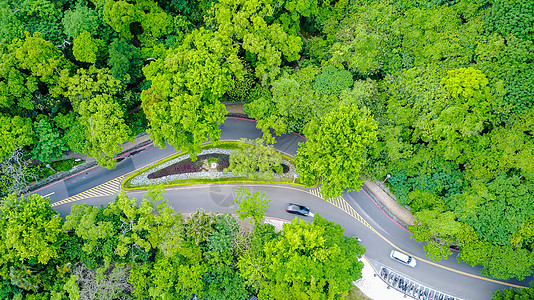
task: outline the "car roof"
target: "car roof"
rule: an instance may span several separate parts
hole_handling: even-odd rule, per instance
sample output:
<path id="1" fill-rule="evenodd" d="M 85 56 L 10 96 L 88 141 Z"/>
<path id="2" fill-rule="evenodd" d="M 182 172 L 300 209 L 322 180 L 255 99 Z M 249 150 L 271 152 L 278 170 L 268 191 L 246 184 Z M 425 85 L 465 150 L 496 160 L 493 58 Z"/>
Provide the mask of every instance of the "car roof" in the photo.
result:
<path id="1" fill-rule="evenodd" d="M 407 255 L 401 252 L 394 250 L 393 251 L 393 255 L 394 257 L 403 261 L 408 262 L 410 259 L 411 258 Z"/>

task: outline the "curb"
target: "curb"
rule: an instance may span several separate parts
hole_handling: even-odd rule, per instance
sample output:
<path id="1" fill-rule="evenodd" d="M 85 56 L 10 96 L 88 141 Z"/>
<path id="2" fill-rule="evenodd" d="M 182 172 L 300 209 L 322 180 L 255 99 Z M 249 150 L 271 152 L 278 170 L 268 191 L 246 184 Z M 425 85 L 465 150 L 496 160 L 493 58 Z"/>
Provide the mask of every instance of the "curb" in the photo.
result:
<path id="1" fill-rule="evenodd" d="M 69 177 L 98 166 L 96 160 L 91 159 L 91 160 L 79 165 L 73 167 L 71 170 L 59 172 L 37 182 L 28 185 L 22 194 L 27 194 L 35 192 L 47 186 L 52 185 L 56 183 Z M 149 139 L 129 148 L 123 148 L 123 151 L 114 158 L 117 160 L 128 154 L 146 146 L 153 142 Z M 147 134 L 142 134 L 136 138 L 146 135 Z"/>
<path id="2" fill-rule="evenodd" d="M 372 198 L 389 217 L 401 225 L 405 228 L 409 226 L 414 224 L 415 219 L 412 213 L 407 209 L 401 206 L 396 200 L 391 197 L 384 191 L 375 183 L 369 180 L 365 180 L 362 187 L 367 194 L 372 197 Z"/>

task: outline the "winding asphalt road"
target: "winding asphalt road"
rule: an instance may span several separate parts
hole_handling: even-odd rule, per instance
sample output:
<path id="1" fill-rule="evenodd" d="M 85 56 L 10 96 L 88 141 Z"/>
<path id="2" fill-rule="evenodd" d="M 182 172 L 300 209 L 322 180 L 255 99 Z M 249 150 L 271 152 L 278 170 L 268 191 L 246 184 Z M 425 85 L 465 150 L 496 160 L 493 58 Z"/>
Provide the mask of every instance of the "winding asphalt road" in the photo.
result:
<path id="1" fill-rule="evenodd" d="M 164 196 L 175 210 L 186 213 L 196 211 L 199 207 L 209 211 L 228 213 L 235 212 L 235 207 L 231 204 L 234 200 L 234 190 L 245 185 L 252 191 L 262 189 L 272 200 L 266 216 L 291 220 L 295 216 L 285 213 L 285 205 L 289 202 L 305 204 L 314 212 L 342 226 L 345 230 L 346 235 L 356 235 L 362 239 L 362 245 L 367 248 L 366 256 L 435 289 L 463 299 L 490 299 L 494 290 L 508 288 L 512 286 L 527 286 L 532 276 L 521 282 L 516 280 L 504 281 L 488 279 L 480 276 L 480 268 L 457 262 L 455 253 L 444 261 L 433 263 L 426 258 L 423 249 L 423 244 L 410 239 L 410 233 L 390 219 L 363 190 L 344 193 L 342 202 L 338 202 L 341 209 L 321 199 L 314 189 L 284 185 L 266 184 L 210 184 L 170 188 L 166 190 Z M 161 150 L 151 144 L 120 157 L 116 169 L 110 170 L 97 166 L 33 192 L 50 198 L 51 204 L 64 218 L 69 212 L 73 203 L 84 203 L 100 206 L 113 201 L 118 193 L 119 183 L 125 175 L 176 153 L 172 146 Z M 221 126 L 221 140 L 237 140 L 242 137 L 254 139 L 262 136 L 253 121 L 236 118 L 229 118 Z M 277 138 L 276 149 L 290 155 L 295 155 L 299 142 L 305 142 L 304 138 L 295 134 L 288 134 Z M 417 258 L 418 264 L 414 269 L 392 261 L 388 256 L 392 248 L 399 248 Z M 129 197 L 142 198 L 145 191 L 126 192 Z M 311 221 L 312 217 L 302 217 Z"/>

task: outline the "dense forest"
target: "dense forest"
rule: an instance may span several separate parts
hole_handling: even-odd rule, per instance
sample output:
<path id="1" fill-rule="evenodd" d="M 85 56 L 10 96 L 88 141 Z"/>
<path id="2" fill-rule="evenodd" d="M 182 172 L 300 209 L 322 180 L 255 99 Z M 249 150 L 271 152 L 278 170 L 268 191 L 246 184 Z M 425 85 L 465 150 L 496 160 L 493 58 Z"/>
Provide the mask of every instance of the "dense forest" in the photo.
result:
<path id="1" fill-rule="evenodd" d="M 534 267 L 534 107 L 534 2 L 530 0 L 353 0 L 325 1 L 223 0 L 128 0 L 3 0 L 0 5 L 0 155 L 4 174 L 10 174 L 10 163 L 22 155 L 45 163 L 62 157 L 67 149 L 97 158 L 100 165 L 112 167 L 123 142 L 146 130 L 156 145 L 164 146 L 166 142 L 195 154 L 207 139 L 217 140 L 220 135 L 218 127 L 226 117 L 224 102 L 244 102 L 245 113 L 256 120 L 267 142 L 273 142 L 273 135 L 294 131 L 305 134 L 308 140 L 299 150 L 296 160 L 299 176 L 311 183 L 322 178 L 324 196 L 337 196 L 345 189 L 360 189 L 362 176 L 386 181 L 402 205 L 409 207 L 418 221 L 410 229 L 415 240 L 427 242 L 425 250 L 431 259 L 440 259 L 451 254 L 450 245 L 459 248 L 459 259 L 472 265 L 482 265 L 484 275 L 502 279 L 527 277 Z M 2 176 L 2 188 L 9 190 L 11 176 Z"/>

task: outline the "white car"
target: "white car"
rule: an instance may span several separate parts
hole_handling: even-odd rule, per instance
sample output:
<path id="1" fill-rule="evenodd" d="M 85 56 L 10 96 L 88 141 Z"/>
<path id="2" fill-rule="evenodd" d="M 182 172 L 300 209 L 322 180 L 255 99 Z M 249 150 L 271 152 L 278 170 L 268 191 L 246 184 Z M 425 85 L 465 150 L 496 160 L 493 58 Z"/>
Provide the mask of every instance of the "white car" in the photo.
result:
<path id="1" fill-rule="evenodd" d="M 410 256 L 398 251 L 394 250 L 392 250 L 389 257 L 396 261 L 406 265 L 412 267 L 412 268 L 416 266 L 416 260 Z"/>

